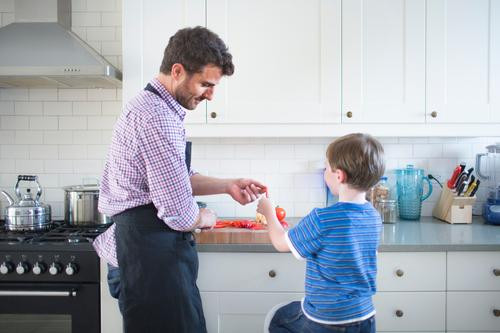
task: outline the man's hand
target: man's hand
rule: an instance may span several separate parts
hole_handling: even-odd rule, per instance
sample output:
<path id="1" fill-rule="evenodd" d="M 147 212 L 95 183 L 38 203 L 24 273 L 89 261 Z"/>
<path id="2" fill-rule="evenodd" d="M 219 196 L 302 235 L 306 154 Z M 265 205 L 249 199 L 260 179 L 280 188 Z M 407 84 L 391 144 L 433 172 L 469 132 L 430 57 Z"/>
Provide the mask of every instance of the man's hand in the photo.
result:
<path id="1" fill-rule="evenodd" d="M 227 193 L 236 201 L 243 205 L 245 205 L 254 201 L 263 193 L 265 192 L 265 186 L 259 182 L 251 179 L 240 178 L 238 179 L 233 179 L 229 180 L 227 187 Z"/>

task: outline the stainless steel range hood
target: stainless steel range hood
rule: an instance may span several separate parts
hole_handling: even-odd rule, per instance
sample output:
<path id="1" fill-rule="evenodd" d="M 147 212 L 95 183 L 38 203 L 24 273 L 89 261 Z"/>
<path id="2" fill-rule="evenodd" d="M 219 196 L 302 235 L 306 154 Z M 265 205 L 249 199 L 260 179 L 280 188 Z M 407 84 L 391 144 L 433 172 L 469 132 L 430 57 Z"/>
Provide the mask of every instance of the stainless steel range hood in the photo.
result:
<path id="1" fill-rule="evenodd" d="M 71 24 L 71 0 L 15 0 L 15 7 L 16 22 L 0 28 L 0 88 L 114 88 L 121 87 L 122 73 L 70 30 Z M 48 13 L 48 17 L 40 17 L 41 13 Z"/>

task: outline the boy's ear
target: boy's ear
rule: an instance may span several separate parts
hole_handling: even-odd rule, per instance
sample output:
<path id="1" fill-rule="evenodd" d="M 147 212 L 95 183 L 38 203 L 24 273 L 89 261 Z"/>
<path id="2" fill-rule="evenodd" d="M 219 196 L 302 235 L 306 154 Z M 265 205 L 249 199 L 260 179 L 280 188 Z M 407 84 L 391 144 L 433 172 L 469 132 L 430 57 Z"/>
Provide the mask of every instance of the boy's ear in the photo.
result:
<path id="1" fill-rule="evenodd" d="M 337 175 L 339 183 L 343 183 L 347 180 L 347 176 L 345 172 L 343 170 L 339 169 L 335 170 L 337 171 Z"/>

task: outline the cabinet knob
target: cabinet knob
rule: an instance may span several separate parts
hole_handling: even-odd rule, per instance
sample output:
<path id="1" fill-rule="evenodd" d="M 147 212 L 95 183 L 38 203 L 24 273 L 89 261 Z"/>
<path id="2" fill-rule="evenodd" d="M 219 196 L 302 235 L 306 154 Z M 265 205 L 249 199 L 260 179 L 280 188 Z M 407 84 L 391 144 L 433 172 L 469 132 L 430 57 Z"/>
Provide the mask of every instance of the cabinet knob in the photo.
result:
<path id="1" fill-rule="evenodd" d="M 270 270 L 268 274 L 269 276 L 269 277 L 273 278 L 276 277 L 276 272 L 274 270 Z"/>
<path id="2" fill-rule="evenodd" d="M 493 315 L 496 317 L 500 317 L 500 309 L 493 309 Z"/>
<path id="3" fill-rule="evenodd" d="M 396 310 L 395 314 L 396 314 L 397 317 L 403 317 L 404 314 L 402 310 Z"/>
<path id="4" fill-rule="evenodd" d="M 433 118 L 437 118 L 437 112 L 436 111 L 432 111 L 431 113 L 431 117 Z"/>
<path id="5" fill-rule="evenodd" d="M 496 276 L 500 276 L 500 269 L 493 269 L 493 274 Z"/>
<path id="6" fill-rule="evenodd" d="M 346 114 L 347 118 L 352 118 L 353 114 L 351 111 L 348 111 Z"/>
<path id="7" fill-rule="evenodd" d="M 210 115 L 211 118 L 214 119 L 217 117 L 217 113 L 215 112 L 211 112 Z"/>
<path id="8" fill-rule="evenodd" d="M 396 270 L 396 274 L 398 277 L 402 277 L 404 275 L 404 271 L 402 269 L 398 269 Z"/>

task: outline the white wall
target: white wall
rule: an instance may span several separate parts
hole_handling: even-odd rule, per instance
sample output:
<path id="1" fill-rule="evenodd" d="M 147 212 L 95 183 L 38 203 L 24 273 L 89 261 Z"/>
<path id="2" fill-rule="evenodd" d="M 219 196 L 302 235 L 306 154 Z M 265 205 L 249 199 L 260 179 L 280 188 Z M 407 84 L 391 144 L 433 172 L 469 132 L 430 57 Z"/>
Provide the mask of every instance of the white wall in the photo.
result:
<path id="1" fill-rule="evenodd" d="M 121 107 L 121 89 L 0 89 L 0 188 L 12 193 L 17 174 L 37 174 L 45 190 L 43 201 L 52 205 L 54 218 L 58 219 L 63 217 L 63 195 L 62 186 L 80 184 L 84 177 L 100 177 L 113 126 Z M 273 199 L 287 210 L 289 216 L 303 216 L 313 207 L 323 205 L 325 197 L 320 167 L 324 161 L 325 149 L 331 139 L 285 139 L 271 138 L 263 139 L 194 139 L 192 167 L 207 175 L 225 177 L 246 176 L 260 180 L 268 185 Z M 408 163 L 412 163 L 444 180 L 458 162 L 463 160 L 473 167 L 475 153 L 483 151 L 485 146 L 500 140 L 500 138 L 426 138 L 383 138 L 388 168 L 404 167 Z M 121 0 L 73 0 L 73 30 L 116 66 L 121 68 Z M 235 204 L 226 196 L 199 197 L 216 210 L 220 216 L 254 216 L 255 204 L 244 207 Z M 14 0 L 0 0 L 0 27 L 14 21 Z M 432 197 L 424 202 L 423 215 L 429 215 L 440 191 L 435 191 Z M 6 201 L 2 198 L 0 202 L 0 208 L 5 207 Z"/>

